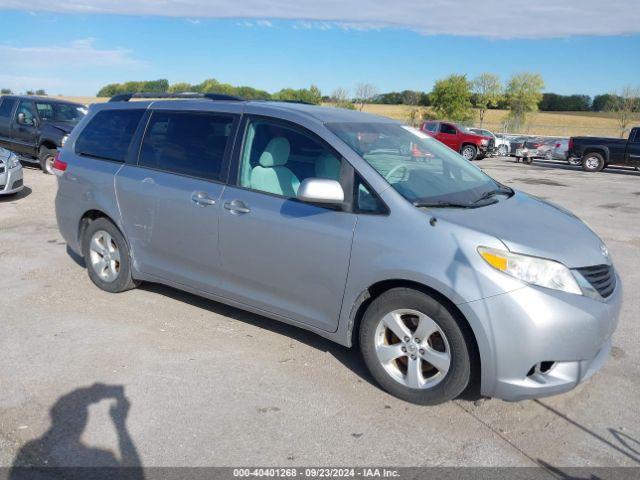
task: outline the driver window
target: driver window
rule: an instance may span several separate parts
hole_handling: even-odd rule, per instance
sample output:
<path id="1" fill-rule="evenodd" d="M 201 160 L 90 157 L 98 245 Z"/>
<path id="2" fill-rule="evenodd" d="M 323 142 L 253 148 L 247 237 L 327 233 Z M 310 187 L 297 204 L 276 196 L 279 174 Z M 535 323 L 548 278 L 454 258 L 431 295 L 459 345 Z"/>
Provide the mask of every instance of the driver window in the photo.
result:
<path id="1" fill-rule="evenodd" d="M 34 125 L 35 123 L 34 118 L 35 120 L 35 115 L 31 101 L 20 101 L 20 102 L 16 111 L 16 123 L 20 114 L 24 114 L 24 120 L 23 125 Z"/>
<path id="2" fill-rule="evenodd" d="M 340 181 L 341 160 L 311 133 L 267 120 L 255 120 L 248 123 L 241 160 L 240 186 L 255 190 L 291 198 L 296 196 L 300 183 L 307 178 L 321 178 Z"/>
<path id="3" fill-rule="evenodd" d="M 442 123 L 444 124 L 441 124 L 441 133 L 450 134 L 455 135 L 457 132 L 455 128 L 451 125 Z"/>

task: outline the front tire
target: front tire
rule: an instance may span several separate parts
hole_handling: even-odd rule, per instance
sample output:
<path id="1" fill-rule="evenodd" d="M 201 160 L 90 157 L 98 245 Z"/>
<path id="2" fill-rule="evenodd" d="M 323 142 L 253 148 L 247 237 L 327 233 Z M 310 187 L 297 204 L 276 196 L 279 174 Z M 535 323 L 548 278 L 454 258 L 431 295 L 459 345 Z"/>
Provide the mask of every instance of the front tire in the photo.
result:
<path id="1" fill-rule="evenodd" d="M 594 152 L 595 153 L 589 153 L 585 155 L 582 160 L 582 167 L 584 171 L 591 172 L 599 172 L 605 167 L 605 163 L 604 159 L 602 155 Z"/>
<path id="2" fill-rule="evenodd" d="M 475 160 L 478 154 L 478 151 L 475 145 L 469 145 L 471 144 L 463 146 L 463 147 L 461 151 L 461 154 L 466 160 L 471 161 Z"/>
<path id="3" fill-rule="evenodd" d="M 54 174 L 53 168 L 53 164 L 57 150 L 55 149 L 50 149 L 44 146 L 40 146 L 38 158 L 43 173 L 48 174 Z"/>
<path id="4" fill-rule="evenodd" d="M 115 225 L 106 218 L 98 218 L 90 223 L 85 230 L 82 239 L 82 249 L 89 276 L 93 283 L 101 289 L 111 293 L 119 293 L 136 287 L 139 283 L 132 278 L 131 267 L 131 259 L 129 249 L 124 237 Z"/>
<path id="5" fill-rule="evenodd" d="M 427 294 L 408 288 L 394 288 L 380 295 L 369 305 L 362 319 L 359 334 L 360 348 L 365 362 L 373 377 L 384 390 L 401 399 L 420 405 L 435 405 L 452 400 L 462 393 L 471 381 L 470 347 L 457 318 L 440 302 Z"/>

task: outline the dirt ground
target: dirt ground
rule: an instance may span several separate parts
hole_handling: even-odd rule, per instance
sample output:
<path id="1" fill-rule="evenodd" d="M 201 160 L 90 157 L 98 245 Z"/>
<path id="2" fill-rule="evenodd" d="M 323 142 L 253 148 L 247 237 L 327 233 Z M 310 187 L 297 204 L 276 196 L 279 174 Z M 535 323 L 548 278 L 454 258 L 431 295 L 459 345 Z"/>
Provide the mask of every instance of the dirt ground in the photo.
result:
<path id="1" fill-rule="evenodd" d="M 593 378 L 570 393 L 546 399 L 516 403 L 488 400 L 478 404 L 460 399 L 438 407 L 418 407 L 393 398 L 374 385 L 357 352 L 343 348 L 304 331 L 163 286 L 145 284 L 141 288 L 113 296 L 94 287 L 80 263 L 69 255 L 57 230 L 53 204 L 57 179 L 25 167 L 25 192 L 0 202 L 0 466 L 9 466 L 30 459 L 64 465 L 91 464 L 101 461 L 149 466 L 262 465 L 284 466 L 327 465 L 451 466 L 464 465 L 503 466 L 638 466 L 640 462 L 640 340 L 638 323 L 640 278 L 640 173 L 617 168 L 593 175 L 559 163 L 539 161 L 530 166 L 515 163 L 510 159 L 491 159 L 478 162 L 489 174 L 514 187 L 557 202 L 583 218 L 606 241 L 624 284 L 624 304 L 611 358 Z"/>

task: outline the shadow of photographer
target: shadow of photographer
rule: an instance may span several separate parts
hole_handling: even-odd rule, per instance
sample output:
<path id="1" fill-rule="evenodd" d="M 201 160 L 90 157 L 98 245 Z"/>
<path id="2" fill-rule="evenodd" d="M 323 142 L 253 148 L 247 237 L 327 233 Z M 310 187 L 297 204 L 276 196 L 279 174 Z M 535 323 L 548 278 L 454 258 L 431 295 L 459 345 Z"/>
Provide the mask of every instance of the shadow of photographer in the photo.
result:
<path id="1" fill-rule="evenodd" d="M 51 424 L 49 428 L 42 436 L 27 443 L 20 449 L 15 458 L 9 476 L 9 480 L 42 479 L 88 479 L 114 478 L 114 467 L 118 467 L 117 478 L 140 480 L 145 478 L 137 451 L 126 426 L 126 421 L 130 404 L 124 393 L 124 387 L 120 385 L 108 385 L 97 383 L 89 387 L 77 389 L 59 398 L 50 410 Z M 82 443 L 81 437 L 87 425 L 89 416 L 89 406 L 110 399 L 115 400 L 109 411 L 118 438 L 119 459 L 112 451 L 88 446 Z"/>

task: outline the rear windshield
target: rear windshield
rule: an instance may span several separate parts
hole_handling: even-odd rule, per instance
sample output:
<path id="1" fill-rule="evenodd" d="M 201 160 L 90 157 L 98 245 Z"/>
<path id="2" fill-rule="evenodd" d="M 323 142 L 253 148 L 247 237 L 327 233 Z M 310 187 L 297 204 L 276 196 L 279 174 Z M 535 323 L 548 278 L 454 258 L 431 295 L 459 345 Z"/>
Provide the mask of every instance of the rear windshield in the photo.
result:
<path id="1" fill-rule="evenodd" d="M 124 162 L 127 151 L 144 110 L 132 109 L 124 110 L 105 110 L 97 113 L 89 122 L 80 134 L 75 143 L 75 150 L 77 154 L 111 161 Z"/>

